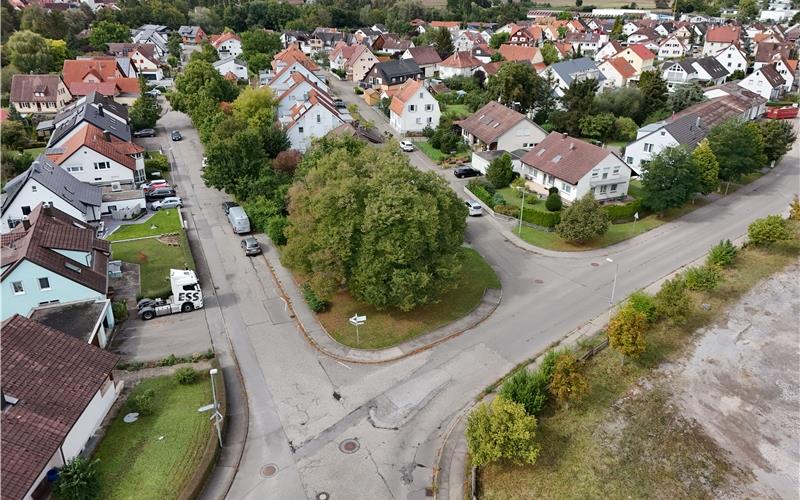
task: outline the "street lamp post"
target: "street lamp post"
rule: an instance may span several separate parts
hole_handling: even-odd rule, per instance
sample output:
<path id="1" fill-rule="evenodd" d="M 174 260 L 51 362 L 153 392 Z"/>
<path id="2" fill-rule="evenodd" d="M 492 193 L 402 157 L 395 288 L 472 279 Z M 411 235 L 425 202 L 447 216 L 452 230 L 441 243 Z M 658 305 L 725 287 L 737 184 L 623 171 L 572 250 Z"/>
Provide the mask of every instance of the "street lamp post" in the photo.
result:
<path id="1" fill-rule="evenodd" d="M 618 273 L 619 267 L 619 263 L 614 261 L 613 259 L 607 257 L 606 260 L 607 262 L 615 264 L 615 269 L 613 282 L 610 300 L 610 304 L 608 316 L 608 323 L 610 326 L 611 316 L 612 312 L 614 303 L 615 291 L 617 283 Z"/>
<path id="2" fill-rule="evenodd" d="M 215 385 L 215 376 L 218 372 L 218 368 L 213 368 L 209 371 L 211 382 L 212 388 L 213 402 L 213 406 L 214 412 L 211 417 L 215 422 L 215 426 L 217 431 L 220 448 L 223 446 L 222 442 L 221 433 L 221 423 L 223 419 L 222 415 L 219 411 L 219 404 L 217 400 Z"/>
<path id="3" fill-rule="evenodd" d="M 521 236 L 522 223 L 524 210 L 525 198 L 525 192 L 524 187 L 518 186 L 517 189 L 521 192 L 522 196 L 521 201 L 521 207 L 519 221 L 518 232 Z"/>

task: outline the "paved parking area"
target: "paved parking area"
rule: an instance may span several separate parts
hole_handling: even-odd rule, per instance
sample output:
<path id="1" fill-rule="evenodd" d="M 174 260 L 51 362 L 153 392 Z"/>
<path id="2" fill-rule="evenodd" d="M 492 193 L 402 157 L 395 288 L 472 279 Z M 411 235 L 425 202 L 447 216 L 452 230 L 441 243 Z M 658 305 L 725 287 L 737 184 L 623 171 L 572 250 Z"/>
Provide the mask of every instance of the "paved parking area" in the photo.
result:
<path id="1" fill-rule="evenodd" d="M 144 361 L 157 360 L 172 354 L 176 356 L 186 356 L 198 352 L 204 352 L 211 348 L 211 341 L 209 336 L 205 313 L 202 309 L 190 313 L 178 314 L 156 318 L 149 321 L 144 321 L 135 316 L 135 311 L 131 312 L 132 316 L 125 322 L 112 341 L 111 351 L 121 355 L 126 360 L 135 360 Z"/>

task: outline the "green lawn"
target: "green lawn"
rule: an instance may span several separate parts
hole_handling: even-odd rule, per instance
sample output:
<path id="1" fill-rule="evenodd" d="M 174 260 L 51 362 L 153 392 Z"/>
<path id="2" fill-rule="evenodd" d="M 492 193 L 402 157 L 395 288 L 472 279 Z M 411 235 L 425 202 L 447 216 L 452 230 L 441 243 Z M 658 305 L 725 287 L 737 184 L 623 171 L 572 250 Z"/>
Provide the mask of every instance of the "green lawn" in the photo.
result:
<path id="1" fill-rule="evenodd" d="M 41 147 L 37 148 L 31 148 L 23 150 L 24 153 L 27 153 L 31 155 L 34 159 L 38 157 L 46 148 L 44 147 Z"/>
<path id="2" fill-rule="evenodd" d="M 446 156 L 439 150 L 434 148 L 426 141 L 421 140 L 412 142 L 415 146 L 432 160 L 437 163 Z"/>
<path id="3" fill-rule="evenodd" d="M 665 223 L 666 219 L 660 219 L 654 216 L 648 216 L 634 223 L 611 224 L 608 231 L 601 237 L 581 245 L 571 244 L 561 239 L 556 233 L 526 226 L 522 227 L 521 238 L 527 242 L 546 249 L 558 251 L 582 251 L 606 247 L 648 231 Z M 516 228 L 514 234 L 518 234 Z"/>
<path id="4" fill-rule="evenodd" d="M 500 288 L 501 284 L 493 270 L 475 250 L 464 248 L 461 273 L 456 279 L 455 287 L 441 296 L 438 303 L 422 307 L 409 312 L 393 311 L 379 311 L 355 300 L 345 291 L 332 298 L 330 311 L 317 315 L 328 333 L 341 343 L 349 346 L 374 349 L 389 347 L 431 331 L 466 315 L 478 305 L 486 288 Z M 365 325 L 359 328 L 360 342 L 357 346 L 355 328 L 347 320 L 356 314 L 368 316 Z"/>
<path id="5" fill-rule="evenodd" d="M 160 238 L 154 238 L 125 242 L 112 243 L 112 258 L 140 265 L 141 296 L 153 298 L 158 297 L 166 297 L 170 295 L 169 274 L 170 269 L 183 269 L 187 267 L 194 270 L 195 266 L 185 234 L 181 231 L 179 235 Z"/>
<path id="6" fill-rule="evenodd" d="M 197 408 L 210 403 L 212 398 L 208 376 L 202 376 L 192 385 L 179 385 L 172 376 L 163 376 L 144 380 L 136 386 L 131 395 L 131 399 L 146 389 L 153 389 L 155 393 L 154 414 L 141 417 L 135 423 L 127 424 L 121 420 L 129 410 L 124 407 L 113 421 L 95 453 L 95 458 L 99 459 L 98 469 L 101 486 L 99 498 L 110 500 L 131 500 L 145 498 L 176 499 L 187 484 L 197 468 L 209 439 L 214 435 L 208 412 L 200 413 Z"/>
<path id="7" fill-rule="evenodd" d="M 167 209 L 157 212 L 143 223 L 122 225 L 106 238 L 110 241 L 115 241 L 153 236 L 157 236 L 163 234 L 173 234 L 180 231 L 182 227 L 179 211 L 175 209 Z"/>
<path id="8" fill-rule="evenodd" d="M 628 195 L 634 198 L 639 199 L 643 199 L 643 192 L 642 188 L 641 181 L 637 179 L 638 180 L 631 180 L 629 186 L 628 191 Z"/>
<path id="9" fill-rule="evenodd" d="M 472 114 L 468 107 L 464 104 L 448 104 L 445 109 L 444 114 L 450 116 L 454 119 L 458 120 L 466 117 Z"/>
<path id="10" fill-rule="evenodd" d="M 506 201 L 507 204 L 516 207 L 520 207 L 522 194 L 514 188 L 509 186 L 496 191 L 501 194 Z M 549 213 L 545 205 L 545 200 L 540 200 L 536 194 L 526 193 L 525 196 L 525 201 L 524 210 L 536 210 Z"/>

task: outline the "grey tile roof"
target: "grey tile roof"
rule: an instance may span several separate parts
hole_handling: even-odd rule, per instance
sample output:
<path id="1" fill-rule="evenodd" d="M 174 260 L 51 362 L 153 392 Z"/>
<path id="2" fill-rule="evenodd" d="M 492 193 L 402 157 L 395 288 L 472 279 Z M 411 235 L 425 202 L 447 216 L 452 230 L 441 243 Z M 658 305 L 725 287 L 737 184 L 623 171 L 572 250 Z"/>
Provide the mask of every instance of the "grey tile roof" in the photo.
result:
<path id="1" fill-rule="evenodd" d="M 728 71 L 726 69 L 716 58 L 710 56 L 708 57 L 702 58 L 694 60 L 694 64 L 696 64 L 704 70 L 714 79 L 724 77 L 728 75 Z"/>
<path id="2" fill-rule="evenodd" d="M 595 79 L 599 82 L 605 80 L 604 76 L 599 70 L 596 64 L 593 60 L 584 57 L 576 59 L 562 61 L 553 64 L 549 67 L 568 85 L 570 85 L 574 77 L 580 74 L 586 74 Z"/>
<path id="3" fill-rule="evenodd" d="M 26 171 L 8 182 L 4 188 L 5 196 L 2 206 L 3 213 L 29 179 L 33 179 L 62 199 L 85 214 L 90 207 L 101 207 L 102 190 L 99 186 L 95 186 L 82 182 L 49 160 L 44 155 L 40 155 Z"/>
<path id="4" fill-rule="evenodd" d="M 389 79 L 404 76 L 412 76 L 422 73 L 417 63 L 412 59 L 399 59 L 397 60 L 391 60 L 375 64 L 374 69 L 382 74 Z"/>
<path id="5" fill-rule="evenodd" d="M 127 121 L 128 115 L 127 108 L 116 103 L 112 98 L 104 96 L 94 91 L 86 96 L 85 100 L 80 100 L 72 106 L 63 110 L 54 118 L 54 123 L 58 124 L 49 141 L 48 146 L 55 144 L 59 141 L 76 126 L 85 121 L 90 123 L 103 130 L 108 130 L 111 134 L 126 142 L 131 142 L 131 132 Z M 122 122 L 110 116 L 105 109 L 126 121 Z M 104 112 L 101 117 L 99 105 L 103 106 Z"/>
<path id="6" fill-rule="evenodd" d="M 678 143 L 692 149 L 707 135 L 709 131 L 697 114 L 691 113 L 668 123 L 663 127 Z"/>

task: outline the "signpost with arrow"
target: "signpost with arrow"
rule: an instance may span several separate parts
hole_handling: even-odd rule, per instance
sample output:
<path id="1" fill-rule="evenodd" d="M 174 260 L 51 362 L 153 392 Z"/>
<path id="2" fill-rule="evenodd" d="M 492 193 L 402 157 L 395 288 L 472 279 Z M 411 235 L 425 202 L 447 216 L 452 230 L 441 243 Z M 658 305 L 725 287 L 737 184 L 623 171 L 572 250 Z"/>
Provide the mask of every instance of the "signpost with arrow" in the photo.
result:
<path id="1" fill-rule="evenodd" d="M 363 325 L 366 321 L 367 317 L 365 315 L 360 317 L 357 313 L 349 319 L 350 323 L 355 326 L 356 330 L 357 340 L 357 346 L 360 342 L 359 333 L 359 326 Z"/>

